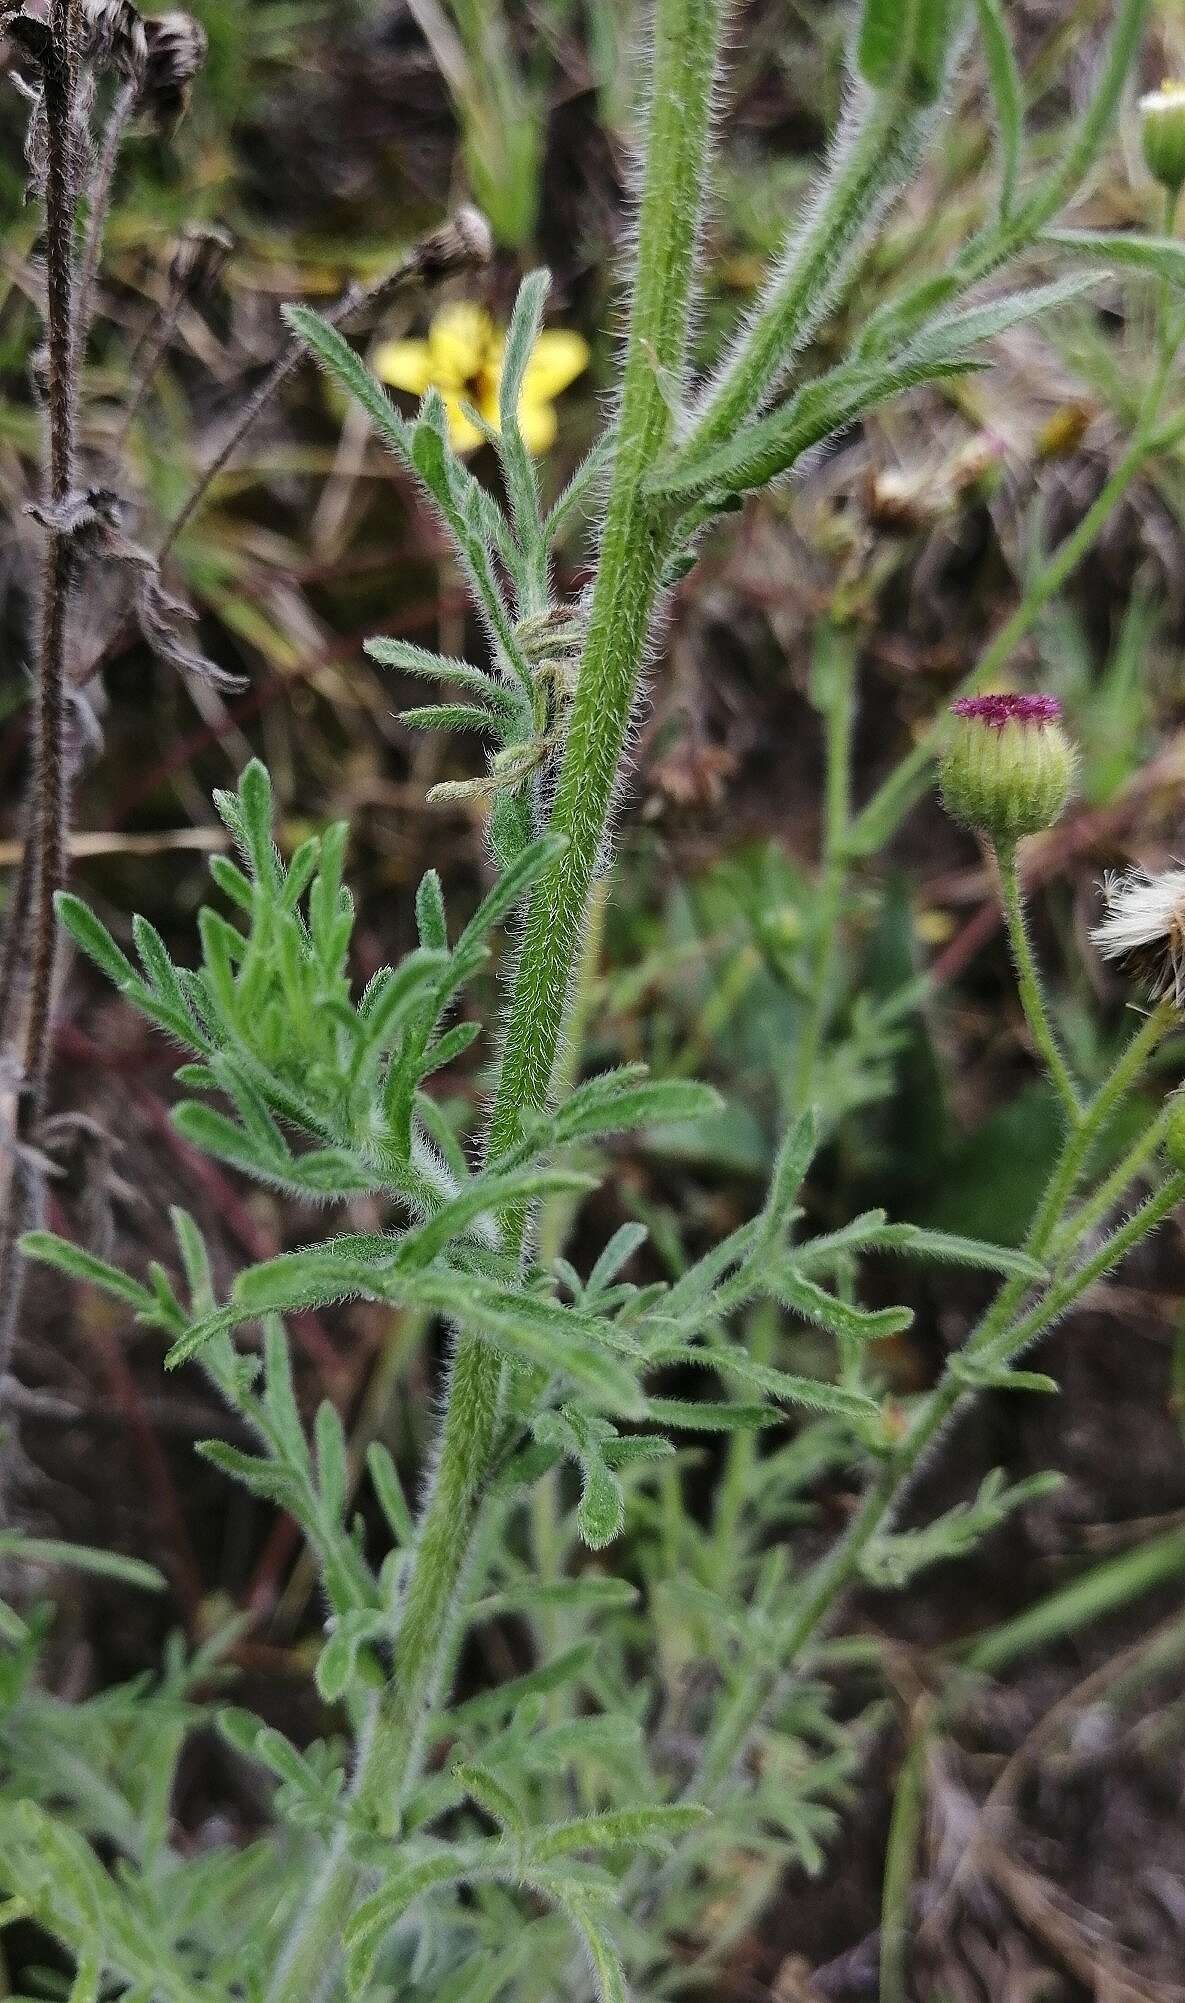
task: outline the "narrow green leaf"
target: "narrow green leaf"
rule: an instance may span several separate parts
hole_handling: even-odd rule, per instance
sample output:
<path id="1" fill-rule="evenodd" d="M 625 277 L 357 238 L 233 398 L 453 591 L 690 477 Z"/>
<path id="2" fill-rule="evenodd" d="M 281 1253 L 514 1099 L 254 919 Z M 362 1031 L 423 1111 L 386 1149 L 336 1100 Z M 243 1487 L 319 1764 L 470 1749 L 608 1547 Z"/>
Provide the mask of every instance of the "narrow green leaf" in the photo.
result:
<path id="1" fill-rule="evenodd" d="M 398 720 L 408 728 L 428 731 L 498 733 L 500 729 L 499 719 L 488 710 L 475 706 L 439 704 L 409 708 L 398 712 Z"/>
<path id="2" fill-rule="evenodd" d="M 284 317 L 291 329 L 310 349 L 318 361 L 346 392 L 356 400 L 371 419 L 383 440 L 410 470 L 413 464 L 411 428 L 400 415 L 387 393 L 343 337 L 320 316 L 309 308 L 293 305 L 284 308 Z"/>
<path id="3" fill-rule="evenodd" d="M 24 1256 L 50 1266 L 74 1279 L 90 1283 L 149 1317 L 155 1316 L 157 1305 L 154 1295 L 119 1269 L 54 1233 L 40 1230 L 24 1234 L 19 1244 Z"/>
<path id="4" fill-rule="evenodd" d="M 259 1497 L 282 1506 L 290 1506 L 297 1494 L 296 1478 L 290 1469 L 263 1457 L 248 1454 L 221 1440 L 211 1439 L 197 1442 L 196 1450 L 203 1459 Z"/>
<path id="5" fill-rule="evenodd" d="M 750 1432 L 784 1423 L 784 1413 L 770 1405 L 736 1402 L 720 1403 L 707 1400 L 701 1401 L 652 1396 L 647 1401 L 647 1416 L 659 1423 L 690 1431 L 731 1432 Z"/>
<path id="6" fill-rule="evenodd" d="M 414 1539 L 414 1523 L 399 1476 L 389 1450 L 380 1442 L 375 1441 L 367 1450 L 367 1466 L 378 1501 L 396 1542 L 401 1545 L 409 1545 Z"/>
<path id="7" fill-rule="evenodd" d="M 377 1892 L 361 1902 L 346 1921 L 343 1936 L 351 1996 L 358 1996 L 369 1985 L 375 1958 L 387 1934 L 416 1899 L 433 1887 L 462 1881 L 474 1875 L 474 1854 L 481 1854 L 477 1845 L 465 1849 L 449 1846 L 436 1855 L 389 1876 Z"/>
<path id="8" fill-rule="evenodd" d="M 621 1483 L 598 1455 L 590 1454 L 582 1460 L 582 1490 L 577 1512 L 577 1523 L 581 1539 L 593 1550 L 604 1549 L 622 1533 L 625 1517 L 625 1500 Z"/>
<path id="9" fill-rule="evenodd" d="M 83 901 L 71 893 L 59 891 L 54 898 L 55 911 L 60 922 L 78 946 L 108 977 L 118 989 L 140 986 L 139 975 L 106 928 Z"/>
<path id="10" fill-rule="evenodd" d="M 525 1821 L 522 1807 L 510 1789 L 486 1767 L 474 1763 L 458 1762 L 453 1768 L 453 1775 L 458 1783 L 472 1798 L 487 1816 L 512 1835 L 521 1838 L 525 1832 Z"/>
<path id="11" fill-rule="evenodd" d="M 1125 267 L 1165 279 L 1177 286 L 1185 286 L 1185 243 L 1176 238 L 1146 235 L 1135 232 L 1096 231 L 1084 229 L 1056 229 L 1045 232 L 1042 241 L 1081 261 L 1109 269 L 1115 266 Z"/>
<path id="12" fill-rule="evenodd" d="M 895 78 L 901 58 L 903 17 L 909 13 L 909 0 L 863 0 L 856 44 L 856 65 L 862 78 L 875 89 L 885 88 Z"/>
<path id="13" fill-rule="evenodd" d="M 782 1303 L 804 1318 L 841 1339 L 864 1342 L 886 1339 L 907 1331 L 914 1321 L 913 1310 L 906 1307 L 869 1310 L 844 1302 L 800 1273 L 792 1265 L 778 1266 L 770 1281 L 771 1289 Z"/>
<path id="14" fill-rule="evenodd" d="M 318 1481 L 324 1506 L 331 1521 L 340 1522 L 346 1509 L 349 1481 L 346 1443 L 341 1418 L 335 1406 L 327 1398 L 318 1407 L 314 1428 Z"/>
<path id="15" fill-rule="evenodd" d="M 761 1235 L 767 1239 L 788 1226 L 802 1186 L 817 1147 L 817 1122 L 813 1110 L 809 1110 L 792 1124 L 778 1150 L 761 1219 Z"/>
<path id="16" fill-rule="evenodd" d="M 998 154 L 1000 175 L 998 209 L 1001 220 L 1006 220 L 1015 209 L 1023 135 L 1023 91 L 1014 49 L 1000 0 L 976 0 L 979 28 L 995 113 L 994 137 Z"/>
<path id="17" fill-rule="evenodd" d="M 522 699 L 504 683 L 465 662 L 435 654 L 406 641 L 390 637 L 377 637 L 365 642 L 365 652 L 381 664 L 408 675 L 448 682 L 499 711 L 504 717 L 517 719 L 523 715 Z"/>
<path id="18" fill-rule="evenodd" d="M 646 1241 L 649 1234 L 646 1226 L 638 1222 L 630 1222 L 618 1227 L 600 1253 L 588 1277 L 587 1290 L 592 1295 L 607 1288 L 615 1281 L 622 1270 Z"/>
<path id="19" fill-rule="evenodd" d="M 697 1805 L 668 1804 L 615 1810 L 579 1817 L 554 1826 L 531 1840 L 531 1857 L 537 1862 L 588 1850 L 636 1848 L 667 1850 L 673 1842 L 703 1826 L 710 1819 L 707 1809 Z"/>
<path id="20" fill-rule="evenodd" d="M 466 927 L 456 947 L 457 958 L 504 923 L 529 889 L 546 874 L 564 853 L 568 842 L 564 836 L 545 835 L 532 843 L 505 869 Z"/>
<path id="21" fill-rule="evenodd" d="M 519 603 L 520 617 L 544 610 L 548 595 L 547 547 L 541 515 L 538 484 L 534 463 L 523 438 L 519 420 L 519 408 L 525 373 L 538 338 L 551 282 L 550 272 L 541 268 L 526 275 L 520 286 L 506 335 L 499 392 L 499 435 L 496 442 L 513 523 L 524 558 L 524 587 Z"/>
<path id="22" fill-rule="evenodd" d="M 218 1110 L 199 1101 L 181 1101 L 172 1109 L 171 1120 L 178 1133 L 201 1151 L 255 1176 L 268 1180 L 285 1172 L 293 1159 L 286 1147 L 279 1153 L 262 1146 L 257 1138 L 247 1133 L 243 1127 Z"/>
<path id="23" fill-rule="evenodd" d="M 576 515 L 588 510 L 598 488 L 607 477 L 612 458 L 615 440 L 613 432 L 602 437 L 579 465 L 551 508 L 546 521 L 546 535 L 549 544 L 554 546 L 562 540 Z"/>
<path id="24" fill-rule="evenodd" d="M 586 1574 L 578 1578 L 555 1581 L 527 1580 L 505 1587 L 474 1602 L 468 1610 L 469 1621 L 476 1623 L 511 1613 L 530 1615 L 558 1611 L 593 1614 L 629 1608 L 637 1604 L 639 1593 L 627 1580 L 597 1574 Z"/>
<path id="25" fill-rule="evenodd" d="M 1006 295 L 933 321 L 912 339 L 903 354 L 923 362 L 951 359 L 962 352 L 1085 295 L 1098 281 L 1089 274 L 1076 275 Z"/>
<path id="26" fill-rule="evenodd" d="M 883 360 L 849 361 L 806 385 L 770 415 L 743 428 L 729 443 L 703 451 L 690 446 L 659 464 L 649 484 L 656 496 L 677 500 L 709 492 L 737 493 L 764 485 L 789 470 L 806 451 L 895 394 L 928 381 L 963 373 L 976 365 L 969 351 L 1012 327 L 1081 295 L 1093 281 L 1088 278 L 1072 277 L 935 320 L 896 354 Z"/>
<path id="27" fill-rule="evenodd" d="M 618 1132 L 642 1130 L 705 1119 L 721 1110 L 724 1102 L 712 1088 L 691 1080 L 654 1080 L 627 1087 L 618 1092 L 584 1096 L 579 1090 L 555 1113 L 553 1130 L 558 1143 L 563 1144 Z"/>
<path id="28" fill-rule="evenodd" d="M 162 1591 L 167 1582 L 156 1568 L 140 1560 L 114 1552 L 60 1540 L 30 1537 L 17 1530 L 0 1530 L 0 1556 L 30 1565 L 65 1568 L 118 1581 L 142 1590 Z"/>
<path id="29" fill-rule="evenodd" d="M 583 1640 L 517 1677 L 507 1678 L 497 1685 L 481 1691 L 450 1708 L 445 1715 L 449 1731 L 459 1734 L 516 1711 L 524 1701 L 570 1686 L 575 1691 L 595 1661 L 597 1652 L 594 1642 Z"/>
<path id="30" fill-rule="evenodd" d="M 1022 1250 L 906 1223 L 888 1223 L 878 1227 L 869 1242 L 877 1248 L 942 1263 L 963 1264 L 987 1271 L 1031 1279 L 1038 1282 L 1048 1277 L 1047 1268 Z"/>
<path id="31" fill-rule="evenodd" d="M 511 1208 L 526 1207 L 540 1198 L 565 1194 L 584 1194 L 597 1186 L 597 1179 L 579 1171 L 561 1168 L 547 1169 L 533 1168 L 501 1174 L 489 1173 L 474 1178 L 470 1185 L 438 1210 L 435 1216 L 409 1232 L 394 1246 L 393 1270 L 402 1274 L 428 1267 L 450 1242 L 467 1232 L 476 1221 Z"/>
<path id="32" fill-rule="evenodd" d="M 722 1344 L 711 1348 L 676 1346 L 662 1352 L 659 1360 L 684 1363 L 712 1369 L 761 1391 L 781 1403 L 799 1404 L 816 1411 L 851 1418 L 865 1418 L 876 1409 L 875 1401 L 865 1395 L 823 1381 L 794 1375 L 759 1362 L 734 1345 Z"/>

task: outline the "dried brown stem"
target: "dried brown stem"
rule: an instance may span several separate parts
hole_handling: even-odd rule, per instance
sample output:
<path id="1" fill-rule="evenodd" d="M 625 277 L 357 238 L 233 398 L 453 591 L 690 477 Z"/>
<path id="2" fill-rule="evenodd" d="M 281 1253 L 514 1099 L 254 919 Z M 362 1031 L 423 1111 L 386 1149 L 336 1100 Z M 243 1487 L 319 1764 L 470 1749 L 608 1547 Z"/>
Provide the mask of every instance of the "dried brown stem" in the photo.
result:
<path id="1" fill-rule="evenodd" d="M 76 338 L 79 360 L 83 357 L 94 316 L 96 287 L 118 158 L 128 125 L 136 109 L 138 90 L 135 81 L 127 80 L 121 84 L 111 105 L 101 148 L 89 189 L 87 226 L 79 279 L 76 318 Z"/>
<path id="2" fill-rule="evenodd" d="M 44 1096 L 56 951 L 54 899 L 64 877 L 67 779 L 64 746 L 66 706 L 65 643 L 73 560 L 70 506 L 74 484 L 77 391 L 74 248 L 77 135 L 74 128 L 80 0 L 51 0 L 51 44 L 43 71 L 47 124 L 46 235 L 48 373 L 47 418 L 49 506 L 45 515 L 46 544 L 37 667 L 37 728 L 32 829 L 37 871 L 33 896 L 29 1010 L 24 1046 L 24 1080 L 34 1113 Z"/>
<path id="3" fill-rule="evenodd" d="M 400 262 L 367 287 L 350 287 L 325 315 L 332 326 L 346 330 L 384 308 L 405 285 L 418 280 L 433 284 L 455 273 L 483 265 L 491 256 L 492 240 L 486 219 L 473 208 L 462 207 L 445 225 L 416 242 Z M 223 471 L 279 391 L 307 355 L 303 344 L 294 338 L 288 342 L 240 412 L 233 429 L 210 464 L 202 471 L 182 506 L 167 527 L 157 550 L 158 561 L 163 565 Z M 79 674 L 78 684 L 82 688 L 114 658 L 133 629 L 131 621 L 124 621 Z M 154 338 L 150 369 L 141 369 L 133 407 L 120 435 L 121 444 L 140 405 L 147 382 L 164 354 Z M 171 325 L 162 319 L 166 342 Z"/>
<path id="4" fill-rule="evenodd" d="M 464 208 L 441 229 L 418 241 L 398 264 L 368 287 L 351 286 L 325 315 L 331 325 L 344 330 L 383 308 L 407 282 L 417 279 L 438 279 L 488 260 L 491 246 L 488 226 L 479 212 Z M 304 342 L 293 336 L 282 351 L 268 373 L 245 404 L 230 435 L 203 473 L 169 526 L 157 553 L 162 562 L 167 558 L 215 482 L 272 400 L 306 357 Z"/>
<path id="5" fill-rule="evenodd" d="M 23 1029 L 13 1041 L 19 1052 L 19 1074 L 13 1082 L 12 1140 L 4 1166 L 3 1226 L 0 1230 L 0 1378 L 8 1373 L 22 1290 L 16 1239 L 40 1200 L 35 1148 L 47 1085 L 58 952 L 54 900 L 64 878 L 69 779 L 64 749 L 66 714 L 65 645 L 73 566 L 72 502 L 75 462 L 77 392 L 74 245 L 78 143 L 75 120 L 81 0 L 52 0 L 42 73 L 47 135 L 45 202 L 47 372 L 45 550 L 37 657 L 36 740 L 29 833 L 33 859 L 28 895 L 29 977 Z"/>

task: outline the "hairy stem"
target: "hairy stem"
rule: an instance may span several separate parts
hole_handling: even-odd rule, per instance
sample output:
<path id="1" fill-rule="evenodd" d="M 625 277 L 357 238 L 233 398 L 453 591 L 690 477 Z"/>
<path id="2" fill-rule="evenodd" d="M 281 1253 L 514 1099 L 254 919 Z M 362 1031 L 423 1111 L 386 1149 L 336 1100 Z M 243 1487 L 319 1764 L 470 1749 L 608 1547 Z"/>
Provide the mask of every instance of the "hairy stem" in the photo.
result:
<path id="1" fill-rule="evenodd" d="M 74 129 L 75 75 L 80 0 L 53 0 L 51 11 L 52 46 L 44 68 L 47 131 L 46 204 L 47 394 L 48 497 L 45 562 L 38 650 L 37 721 L 32 834 L 37 863 L 32 909 L 32 942 L 29 1005 L 24 1047 L 24 1079 L 34 1107 L 39 1107 L 46 1083 L 56 948 L 53 899 L 65 876 L 66 782 L 63 746 L 65 716 L 65 639 L 72 566 L 72 541 L 67 515 L 74 480 L 76 409 L 74 314 L 74 233 L 77 136 Z"/>
<path id="2" fill-rule="evenodd" d="M 688 458 L 729 439 L 768 403 L 793 359 L 839 296 L 864 241 L 915 165 L 925 127 L 924 111 L 903 90 L 895 87 L 865 93 L 837 139 L 829 167 L 801 230 L 794 235 L 754 317 L 723 366 L 680 449 Z"/>
<path id="3" fill-rule="evenodd" d="M 1155 435 L 1139 430 L 1088 510 L 1042 566 L 1014 611 L 952 694 L 961 697 L 974 693 L 996 677 L 1098 540 L 1121 499 L 1143 471 L 1157 445 Z M 940 728 L 937 724 L 925 732 L 857 815 L 851 830 L 850 847 L 855 854 L 870 854 L 885 843 L 929 785 L 929 770 L 938 749 Z"/>
<path id="4" fill-rule="evenodd" d="M 812 993 L 795 1056 L 791 1082 L 790 1111 L 794 1117 L 810 1104 L 815 1085 L 819 1058 L 831 1015 L 833 987 L 847 875 L 846 839 L 850 810 L 853 729 L 855 720 L 855 649 L 851 637 L 828 626 L 816 637 L 816 701 L 824 716 L 826 751 L 825 801 L 820 875 L 815 922 L 817 940 L 811 973 Z"/>
<path id="5" fill-rule="evenodd" d="M 120 86 L 110 108 L 101 146 L 88 193 L 88 216 L 79 279 L 75 334 L 78 360 L 82 362 L 94 315 L 96 288 L 119 153 L 137 102 L 138 91 L 135 82 L 127 81 Z"/>
<path id="6" fill-rule="evenodd" d="M 563 858 L 530 902 L 488 1142 L 493 1155 L 514 1144 L 524 1112 L 546 1104 L 559 1054 L 568 992 L 604 847 L 633 702 L 653 623 L 664 560 L 663 536 L 642 486 L 671 425 L 668 392 L 685 368 L 689 313 L 721 24 L 720 0 L 657 0 L 652 98 L 635 280 L 614 466 L 584 654 L 550 826 L 568 840 Z M 462 1335 L 455 1356 L 436 1466 L 421 1522 L 394 1650 L 393 1671 L 355 1777 L 353 1802 L 383 1830 L 395 1830 L 418 1763 L 444 1663 L 499 1430 L 504 1366 L 488 1347 Z M 307 2003 L 333 1951 L 356 1875 L 347 1855 L 331 1856 L 270 1990 L 268 2003 Z M 523 1237 L 526 1219 L 507 1220 L 507 1242 Z"/>
<path id="7" fill-rule="evenodd" d="M 1017 977 L 1019 996 L 1034 1044 L 1062 1101 L 1071 1124 L 1076 1124 L 1082 1119 L 1082 1109 L 1078 1091 L 1058 1044 L 1050 1019 L 1028 929 L 1015 842 L 997 850 L 1004 914 Z"/>
<path id="8" fill-rule="evenodd" d="M 924 1399 L 901 1446 L 880 1471 L 844 1535 L 807 1576 L 797 1591 L 795 1606 L 777 1645 L 778 1672 L 763 1668 L 743 1677 L 711 1736 L 694 1786 L 687 1792 L 709 1803 L 727 1778 L 780 1680 L 790 1671 L 837 1606 L 840 1596 L 859 1574 L 861 1561 L 873 1540 L 890 1526 L 907 1496 L 921 1463 L 956 1410 L 976 1395 L 949 1367 L 933 1391 Z M 974 1337 L 968 1346 L 1001 1369 L 1024 1352 L 1137 1244 L 1147 1236 L 1185 1199 L 1185 1173 L 1169 1176 L 1124 1225 L 1109 1235 L 1086 1262 L 1052 1285 L 1025 1316 L 986 1345 Z"/>
<path id="9" fill-rule="evenodd" d="M 25 890 L 10 918 L 7 945 L 16 956 L 27 939 L 29 970 L 22 1025 L 9 995 L 14 1044 L 20 1054 L 13 1123 L 17 1150 L 8 1150 L 0 1247 L 0 1378 L 8 1372 L 23 1288 L 16 1241 L 38 1199 L 31 1147 L 39 1127 L 47 1088 L 58 952 L 54 899 L 64 880 L 69 783 L 64 748 L 66 708 L 65 650 L 73 567 L 73 534 L 69 516 L 74 482 L 77 390 L 74 315 L 74 234 L 78 137 L 75 128 L 77 54 L 81 0 L 51 0 L 49 43 L 42 68 L 46 123 L 45 228 L 47 368 L 44 522 L 45 544 L 37 651 L 36 734 L 27 836 L 32 858 Z"/>

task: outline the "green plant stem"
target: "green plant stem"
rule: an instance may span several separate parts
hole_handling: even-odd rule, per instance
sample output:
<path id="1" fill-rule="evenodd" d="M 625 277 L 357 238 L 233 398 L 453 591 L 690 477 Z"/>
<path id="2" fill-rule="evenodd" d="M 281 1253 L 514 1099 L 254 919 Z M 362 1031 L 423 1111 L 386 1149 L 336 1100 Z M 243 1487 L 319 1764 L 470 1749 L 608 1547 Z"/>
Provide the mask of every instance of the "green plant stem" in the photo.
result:
<path id="1" fill-rule="evenodd" d="M 860 339 L 860 351 L 877 350 L 908 338 L 936 310 L 947 307 L 1024 252 L 1073 197 L 1096 158 L 1117 113 L 1151 6 L 1151 0 L 1121 0 L 1107 49 L 1091 90 L 1087 93 L 1083 117 L 1048 175 L 1036 183 L 1015 209 L 972 237 L 943 276 L 925 278 L 873 316 Z"/>
<path id="2" fill-rule="evenodd" d="M 1086 1108 L 1079 1123 L 1071 1127 L 1052 1170 L 1023 1248 L 1033 1258 L 1045 1260 L 1057 1229 L 1078 1186 L 1092 1150 L 1108 1124 L 1118 1104 L 1135 1083 L 1172 1018 L 1172 1008 L 1163 1003 L 1145 1019 Z M 991 1342 L 1019 1307 L 1029 1287 L 1024 1279 L 1015 1277 L 1004 1284 L 973 1335 L 969 1346 L 977 1347 Z"/>
<path id="3" fill-rule="evenodd" d="M 791 1667 L 856 1572 L 864 1549 L 896 1508 L 920 1460 L 960 1399 L 968 1394 L 950 1370 L 925 1401 L 901 1449 L 882 1466 L 847 1531 L 805 1581 L 777 1655 L 782 1675 Z M 1147 1017 L 1076 1124 L 1069 1131 L 1025 1243 L 1025 1250 L 1038 1259 L 1045 1254 L 1093 1147 L 1125 1093 L 1131 1089 L 1172 1019 L 1173 1010 L 1163 1003 Z M 709 1801 L 727 1776 L 766 1703 L 770 1685 L 761 1672 L 742 1679 L 709 1740 L 692 1794 Z M 1005 1283 L 965 1346 L 977 1353 L 998 1340 L 1022 1302 L 1029 1283 L 1016 1276 Z"/>
<path id="4" fill-rule="evenodd" d="M 1033 1040 L 1072 1125 L 1080 1123 L 1083 1116 L 1079 1093 L 1058 1045 L 1049 1016 L 1028 930 L 1015 843 L 1009 843 L 996 850 L 1006 924 L 1017 976 L 1019 996 Z"/>
<path id="5" fill-rule="evenodd" d="M 1124 1198 L 1133 1183 L 1147 1167 L 1161 1144 L 1171 1120 L 1173 1108 L 1167 1101 L 1108 1176 L 1082 1205 L 1068 1217 L 1053 1239 L 1050 1250 L 1059 1268 L 1079 1244 L 1097 1228 Z"/>
<path id="6" fill-rule="evenodd" d="M 768 403 L 796 350 L 800 349 L 838 296 L 862 240 L 914 165 L 926 116 L 901 85 L 868 94 L 856 123 L 837 139 L 830 166 L 806 224 L 794 238 L 752 322 L 727 360 L 680 449 L 690 458 L 730 438 Z"/>
<path id="7" fill-rule="evenodd" d="M 585 648 L 550 827 L 567 839 L 566 851 L 529 903 L 488 1142 L 492 1155 L 514 1145 L 524 1113 L 546 1104 L 557 1062 L 571 980 L 600 866 L 636 690 L 651 633 L 665 557 L 664 535 L 642 488 L 670 427 L 669 388 L 686 366 L 690 303 L 721 29 L 719 0 L 660 0 L 655 19 L 654 75 L 635 279 L 612 476 Z M 503 1396 L 503 1366 L 488 1347 L 462 1335 L 456 1353 L 432 1486 L 425 1505 L 394 1650 L 393 1671 L 359 1760 L 352 1790 L 353 1808 L 388 1832 L 397 1829 L 406 1791 L 414 1776 L 464 1582 L 484 1485 L 497 1440 Z M 333 1962 L 358 1875 L 343 1842 L 335 1843 L 270 1989 L 267 2003 L 310 2003 Z M 507 1219 L 507 1243 L 523 1238 L 526 1219 Z"/>
<path id="8" fill-rule="evenodd" d="M 886 1529 L 900 1507 L 924 1458 L 958 1407 L 975 1395 L 949 1367 L 934 1390 L 924 1399 L 905 1438 L 877 1475 L 847 1531 L 799 1586 L 794 1609 L 777 1647 L 778 1672 L 763 1667 L 741 1678 L 732 1699 L 709 1738 L 701 1768 L 687 1795 L 710 1804 L 727 1778 L 777 1686 L 830 1615 L 842 1593 L 858 1576 L 861 1560 L 874 1538 Z M 1166 1218 L 1185 1196 L 1185 1173 L 1169 1176 L 1124 1225 L 1109 1235 L 1087 1261 L 1050 1287 L 1027 1314 L 987 1345 L 973 1338 L 970 1346 L 1002 1368 L 1036 1342 L 1088 1289 Z"/>
<path id="9" fill-rule="evenodd" d="M 812 994 L 795 1055 L 791 1079 L 790 1111 L 794 1117 L 809 1105 L 815 1084 L 818 1062 L 831 1014 L 832 992 L 847 878 L 846 842 L 850 811 L 853 730 L 855 718 L 855 650 L 851 638 L 828 626 L 818 635 L 815 669 L 819 704 L 825 719 L 826 762 L 822 858 L 816 916 L 816 944 L 812 973 Z"/>
<path id="10" fill-rule="evenodd" d="M 926 1765 L 932 1742 L 933 1725 L 929 1706 L 922 1708 L 897 1779 L 887 1844 L 882 1895 L 880 1941 L 880 2003 L 908 2003 L 907 1977 L 911 1935 L 910 1914 L 925 1794 Z"/>
<path id="11" fill-rule="evenodd" d="M 1116 506 L 1156 451 L 1162 450 L 1151 420 L 1139 429 L 1093 503 L 1029 584 L 1018 606 L 953 693 L 957 698 L 974 693 L 1001 673 L 1014 652 L 1099 539 Z M 929 728 L 853 820 L 848 846 L 855 855 L 873 853 L 889 838 L 927 788 L 929 771 L 939 742 L 939 725 Z"/>

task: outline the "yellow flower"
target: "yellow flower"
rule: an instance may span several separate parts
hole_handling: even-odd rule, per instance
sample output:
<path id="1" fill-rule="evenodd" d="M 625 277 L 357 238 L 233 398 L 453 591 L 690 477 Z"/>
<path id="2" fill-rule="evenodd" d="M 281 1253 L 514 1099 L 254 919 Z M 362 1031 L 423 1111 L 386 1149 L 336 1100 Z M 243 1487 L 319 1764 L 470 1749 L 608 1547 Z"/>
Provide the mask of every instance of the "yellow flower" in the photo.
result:
<path id="1" fill-rule="evenodd" d="M 499 397 L 505 338 L 482 307 L 471 302 L 459 302 L 443 308 L 433 317 L 426 340 L 394 340 L 380 346 L 374 363 L 380 377 L 391 386 L 419 397 L 431 386 L 440 391 L 446 407 L 451 441 L 460 452 L 472 451 L 483 442 L 482 434 L 461 407 L 470 404 L 494 431 L 499 430 Z M 543 454 L 553 442 L 558 428 L 553 400 L 587 368 L 590 352 L 584 339 L 574 331 L 557 329 L 540 332 L 527 363 L 518 408 L 519 423 L 526 445 L 533 454 Z"/>

